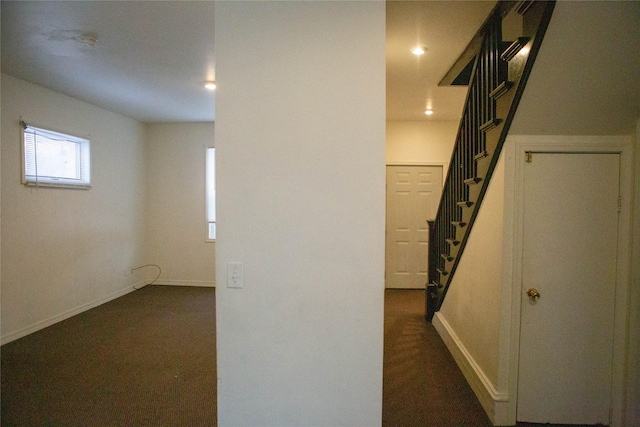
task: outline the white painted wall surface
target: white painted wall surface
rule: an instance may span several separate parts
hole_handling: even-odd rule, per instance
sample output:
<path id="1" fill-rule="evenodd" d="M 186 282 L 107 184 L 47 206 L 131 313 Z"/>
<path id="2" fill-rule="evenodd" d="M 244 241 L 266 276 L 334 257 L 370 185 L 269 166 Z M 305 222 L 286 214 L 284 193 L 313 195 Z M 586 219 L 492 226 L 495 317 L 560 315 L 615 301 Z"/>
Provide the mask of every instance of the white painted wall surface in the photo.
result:
<path id="1" fill-rule="evenodd" d="M 131 290 L 134 277 L 124 275 L 141 260 L 145 187 L 144 144 L 144 125 L 135 121 L 6 75 L 2 75 L 2 191 L 2 342 L 8 342 Z M 26 122 L 81 136 L 91 136 L 92 189 L 78 190 L 43 188 L 39 189 L 29 188 L 21 184 L 21 117 Z"/>
<path id="2" fill-rule="evenodd" d="M 498 385 L 498 369 L 500 310 L 503 266 L 504 173 L 504 156 L 501 156 L 495 170 L 458 267 L 439 314 L 448 323 L 477 365 L 496 389 Z"/>
<path id="3" fill-rule="evenodd" d="M 384 274 L 385 180 L 385 8 L 383 2 L 220 2 L 216 7 L 216 79 L 218 84 L 216 122 L 218 234 L 216 252 L 218 381 L 218 415 L 220 426 L 276 425 L 281 426 L 372 426 L 381 424 Z M 244 289 L 227 288 L 227 262 L 244 262 Z"/>
<path id="4" fill-rule="evenodd" d="M 542 45 L 533 68 L 517 113 L 511 127 L 511 134 L 525 135 L 631 135 L 634 131 L 634 124 L 639 110 L 638 95 L 640 76 L 638 65 L 638 55 L 618 55 L 616 46 L 627 46 L 629 51 L 640 51 L 640 1 L 557 1 Z M 557 71 L 562 62 L 562 72 Z"/>
<path id="5" fill-rule="evenodd" d="M 636 123 L 634 143 L 634 205 L 633 227 L 632 274 L 630 298 L 631 303 L 629 312 L 631 313 L 629 332 L 629 356 L 626 377 L 628 379 L 626 404 L 628 408 L 626 421 L 626 425 L 640 425 L 640 118 Z"/>
<path id="6" fill-rule="evenodd" d="M 213 286 L 215 278 L 215 242 L 205 242 L 206 235 L 205 188 L 205 148 L 214 146 L 214 123 L 160 123 L 148 125 L 145 145 L 147 174 L 146 234 L 145 253 L 145 262 L 159 265 L 163 271 L 156 283 L 170 285 Z M 148 268 L 140 272 L 144 277 L 155 276 L 156 268 Z"/>
<path id="7" fill-rule="evenodd" d="M 458 121 L 386 121 L 386 164 L 443 164 L 445 174 L 449 164 L 459 125 Z"/>

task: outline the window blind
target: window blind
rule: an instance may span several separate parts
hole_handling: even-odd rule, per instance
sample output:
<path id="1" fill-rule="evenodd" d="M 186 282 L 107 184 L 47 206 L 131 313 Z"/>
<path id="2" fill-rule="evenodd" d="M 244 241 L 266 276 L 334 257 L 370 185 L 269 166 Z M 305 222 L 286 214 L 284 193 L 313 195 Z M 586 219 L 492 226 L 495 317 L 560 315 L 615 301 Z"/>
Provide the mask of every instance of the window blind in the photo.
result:
<path id="1" fill-rule="evenodd" d="M 23 171 L 23 183 L 29 185 L 57 186 L 87 188 L 90 186 L 90 144 L 88 139 L 78 137 L 23 124 L 23 154 L 24 158 Z"/>

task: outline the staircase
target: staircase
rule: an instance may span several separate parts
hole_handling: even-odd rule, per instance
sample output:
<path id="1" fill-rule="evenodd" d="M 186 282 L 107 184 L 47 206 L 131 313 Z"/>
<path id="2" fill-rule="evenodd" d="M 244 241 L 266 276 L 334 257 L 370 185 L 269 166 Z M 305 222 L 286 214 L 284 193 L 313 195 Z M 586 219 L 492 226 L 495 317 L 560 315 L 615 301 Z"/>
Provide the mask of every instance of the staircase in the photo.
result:
<path id="1" fill-rule="evenodd" d="M 441 86 L 452 85 L 468 85 L 469 89 L 436 218 L 429 222 L 430 229 L 429 244 L 429 281 L 426 294 L 426 318 L 430 321 L 436 311 L 440 309 L 463 252 L 500 153 L 552 14 L 556 2 L 525 0 L 520 2 L 510 1 L 500 1 L 457 61 L 440 83 Z"/>

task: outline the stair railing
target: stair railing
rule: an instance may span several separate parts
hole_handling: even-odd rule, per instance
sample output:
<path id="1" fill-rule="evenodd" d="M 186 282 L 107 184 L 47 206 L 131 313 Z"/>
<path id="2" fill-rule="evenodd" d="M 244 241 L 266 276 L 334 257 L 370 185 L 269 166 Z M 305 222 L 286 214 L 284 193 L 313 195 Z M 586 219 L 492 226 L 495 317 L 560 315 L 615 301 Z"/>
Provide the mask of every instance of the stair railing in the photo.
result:
<path id="1" fill-rule="evenodd" d="M 554 8 L 555 2 L 526 0 L 519 2 L 499 2 L 469 45 L 468 49 L 475 49 L 471 76 L 467 96 L 439 206 L 435 219 L 429 222 L 430 229 L 429 244 L 429 279 L 426 296 L 426 316 L 429 321 L 441 307 L 465 246 L 516 110 Z M 520 34 L 513 40 L 503 41 L 503 19 L 510 14 L 509 23 L 521 21 Z"/>

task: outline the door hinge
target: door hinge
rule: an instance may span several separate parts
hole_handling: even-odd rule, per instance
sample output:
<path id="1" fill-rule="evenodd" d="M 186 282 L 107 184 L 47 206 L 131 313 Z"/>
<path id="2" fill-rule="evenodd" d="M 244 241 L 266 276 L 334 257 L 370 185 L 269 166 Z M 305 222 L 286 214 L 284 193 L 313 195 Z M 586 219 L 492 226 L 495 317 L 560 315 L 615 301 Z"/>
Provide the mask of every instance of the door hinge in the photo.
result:
<path id="1" fill-rule="evenodd" d="M 525 152 L 525 159 L 526 163 L 531 163 L 532 161 L 532 153 L 530 152 Z"/>

